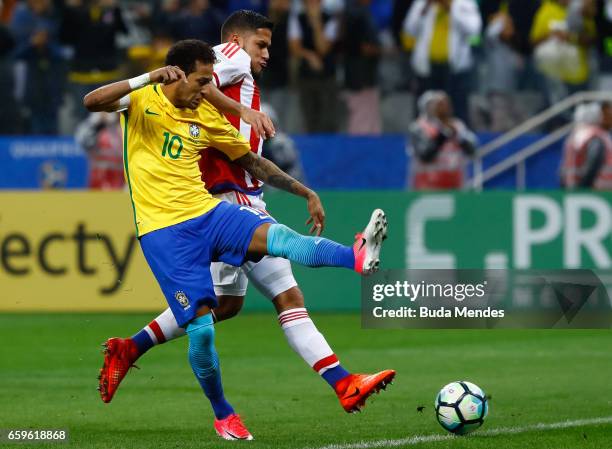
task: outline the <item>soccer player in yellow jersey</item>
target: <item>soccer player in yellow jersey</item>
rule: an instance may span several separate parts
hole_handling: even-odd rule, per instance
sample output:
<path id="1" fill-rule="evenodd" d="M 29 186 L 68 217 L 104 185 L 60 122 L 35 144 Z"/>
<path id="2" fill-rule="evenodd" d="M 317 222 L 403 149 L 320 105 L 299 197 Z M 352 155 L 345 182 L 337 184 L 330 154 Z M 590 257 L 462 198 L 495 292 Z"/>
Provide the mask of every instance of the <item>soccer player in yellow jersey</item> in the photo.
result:
<path id="1" fill-rule="evenodd" d="M 214 329 L 210 309 L 217 305 L 210 270 L 211 261 L 221 261 L 238 267 L 247 260 L 257 260 L 265 255 L 283 257 L 303 265 L 344 267 L 366 275 L 378 270 L 380 249 L 387 230 L 386 217 L 380 209 L 374 211 L 364 231 L 358 235 L 352 248 L 320 237 L 324 224 L 324 211 L 317 194 L 289 176 L 272 163 L 251 151 L 248 141 L 205 99 L 209 92 L 215 54 L 208 44 L 193 39 L 175 43 L 166 56 L 167 66 L 135 78 L 106 85 L 88 94 L 83 101 L 90 111 L 121 111 L 124 137 L 124 169 L 129 188 L 137 234 L 144 254 L 179 325 L 185 328 L 189 339 L 189 362 L 213 408 L 217 433 L 228 439 L 253 439 L 223 395 L 218 357 L 214 345 Z M 201 179 L 198 163 L 201 151 L 211 147 L 218 149 L 258 179 L 306 199 L 315 237 L 304 236 L 279 223 L 260 210 L 219 201 L 208 193 Z M 379 389 L 392 380 L 396 372 L 389 369 L 383 379 L 372 379 Z M 357 409 L 365 399 L 357 388 L 355 392 L 347 391 L 347 401 L 358 397 Z"/>

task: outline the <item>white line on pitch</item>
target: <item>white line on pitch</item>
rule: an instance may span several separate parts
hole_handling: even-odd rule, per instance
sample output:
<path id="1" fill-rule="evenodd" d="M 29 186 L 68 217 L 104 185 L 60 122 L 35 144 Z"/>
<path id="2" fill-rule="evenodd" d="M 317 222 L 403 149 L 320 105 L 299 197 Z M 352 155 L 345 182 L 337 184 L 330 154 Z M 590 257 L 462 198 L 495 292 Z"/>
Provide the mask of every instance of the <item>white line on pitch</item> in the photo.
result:
<path id="1" fill-rule="evenodd" d="M 585 426 L 592 425 L 612 423 L 612 416 L 605 417 L 577 420 L 565 421 L 553 423 L 541 423 L 520 427 L 515 427 L 499 428 L 479 431 L 468 438 L 476 438 L 480 436 L 492 436 L 522 433 L 533 431 L 551 430 Z M 458 437 L 446 434 L 447 435 L 426 435 L 416 436 L 399 439 L 393 439 L 370 441 L 364 441 L 355 443 L 337 444 L 327 445 L 315 449 L 368 449 L 392 447 L 415 445 L 420 443 L 424 443 L 450 440 Z"/>

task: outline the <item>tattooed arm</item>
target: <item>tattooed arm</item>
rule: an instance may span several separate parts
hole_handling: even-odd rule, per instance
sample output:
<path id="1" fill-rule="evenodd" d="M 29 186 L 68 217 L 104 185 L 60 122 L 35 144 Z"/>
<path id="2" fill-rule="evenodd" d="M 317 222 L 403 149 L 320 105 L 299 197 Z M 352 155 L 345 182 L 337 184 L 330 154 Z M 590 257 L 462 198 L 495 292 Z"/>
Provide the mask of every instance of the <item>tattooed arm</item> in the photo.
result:
<path id="1" fill-rule="evenodd" d="M 245 155 L 233 161 L 246 170 L 254 177 L 263 181 L 271 186 L 305 198 L 308 203 L 308 209 L 310 217 L 305 224 L 312 224 L 310 231 L 311 233 L 316 232 L 316 235 L 320 235 L 324 227 L 325 215 L 323 207 L 317 194 L 284 172 L 277 166 L 269 160 L 259 156 L 251 151 Z"/>

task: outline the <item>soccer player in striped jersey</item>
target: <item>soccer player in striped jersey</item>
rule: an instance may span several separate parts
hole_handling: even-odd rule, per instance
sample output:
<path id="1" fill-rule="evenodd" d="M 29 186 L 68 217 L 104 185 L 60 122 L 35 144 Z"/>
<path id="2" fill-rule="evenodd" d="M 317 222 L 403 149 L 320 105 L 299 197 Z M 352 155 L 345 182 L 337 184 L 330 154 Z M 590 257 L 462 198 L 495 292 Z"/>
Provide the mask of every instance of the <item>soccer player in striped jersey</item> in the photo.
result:
<path id="1" fill-rule="evenodd" d="M 211 269 L 219 306 L 212 311 L 218 322 L 235 316 L 242 308 L 249 280 L 275 305 L 280 325 L 289 344 L 315 372 L 319 374 L 335 391 L 344 409 L 348 412 L 360 410 L 368 396 L 389 381 L 392 375 L 390 371 L 383 371 L 372 375 L 351 374 L 343 368 L 338 358 L 309 316 L 304 304 L 304 297 L 294 278 L 289 260 L 267 256 L 258 262 L 247 262 L 239 268 L 221 262 L 213 263 Z M 242 10 L 231 15 L 222 26 L 222 43 L 214 48 L 217 59 L 213 75 L 216 86 L 227 96 L 249 108 L 260 111 L 260 95 L 256 80 L 265 68 L 268 58 L 268 48 L 271 44 L 272 24 L 267 18 L 255 12 Z M 266 212 L 262 189 L 263 182 L 238 165 L 231 163 L 217 148 L 203 153 L 200 165 L 203 180 L 208 190 L 217 198 L 231 203 L 248 206 Z M 128 354 L 123 364 L 116 364 L 118 370 L 117 381 L 102 400 L 110 401 L 120 382 L 136 359 L 153 346 L 184 335 L 184 331 L 177 325 L 171 311 L 168 309 L 129 339 L 111 338 L 107 343 L 118 354 Z M 252 152 L 261 155 L 262 141 L 249 124 L 236 115 L 227 114 L 227 118 L 240 133 L 249 139 Z"/>
<path id="2" fill-rule="evenodd" d="M 310 218 L 316 229 L 324 229 L 324 210 L 316 193 L 284 173 L 269 161 L 253 152 L 248 142 L 204 97 L 213 75 L 214 50 L 200 40 L 179 41 L 169 50 L 165 67 L 132 79 L 109 84 L 93 91 L 84 98 L 84 104 L 91 111 L 123 111 L 124 163 L 137 232 L 143 253 L 163 292 L 178 326 L 185 329 L 189 339 L 189 360 L 195 375 L 213 407 L 216 433 L 227 439 L 253 439 L 223 394 L 218 359 L 214 344 L 214 327 L 211 312 L 218 304 L 210 268 L 211 263 L 221 261 L 234 266 L 241 266 L 247 261 L 257 261 L 267 255 L 285 258 L 309 266 L 332 266 L 349 268 L 364 275 L 378 269 L 380 248 L 386 233 L 386 218 L 380 209 L 375 210 L 366 228 L 351 248 L 323 238 L 303 236 L 276 221 L 263 211 L 222 201 L 211 196 L 202 182 L 198 163 L 201 152 L 216 148 L 255 177 L 271 185 L 307 199 Z M 126 360 L 124 351 L 109 357 L 114 352 L 112 340 L 107 348 L 100 387 L 103 398 L 116 374 L 112 365 Z M 360 386 L 347 393 L 347 399 L 360 396 Z M 390 370 L 385 381 L 393 378 L 395 372 Z"/>

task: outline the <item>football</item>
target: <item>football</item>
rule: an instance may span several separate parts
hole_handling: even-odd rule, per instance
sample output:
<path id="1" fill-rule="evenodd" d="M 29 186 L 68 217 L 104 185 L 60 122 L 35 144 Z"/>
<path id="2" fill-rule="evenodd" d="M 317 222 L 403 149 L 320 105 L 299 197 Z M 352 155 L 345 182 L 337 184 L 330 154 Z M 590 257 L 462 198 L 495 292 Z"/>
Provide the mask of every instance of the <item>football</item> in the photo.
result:
<path id="1" fill-rule="evenodd" d="M 444 429 L 454 434 L 463 435 L 473 431 L 481 426 L 488 413 L 488 405 L 486 396 L 483 390 L 475 384 L 465 381 L 457 381 L 448 384 L 441 389 L 436 398 L 435 403 L 435 408 L 437 420 Z"/>

